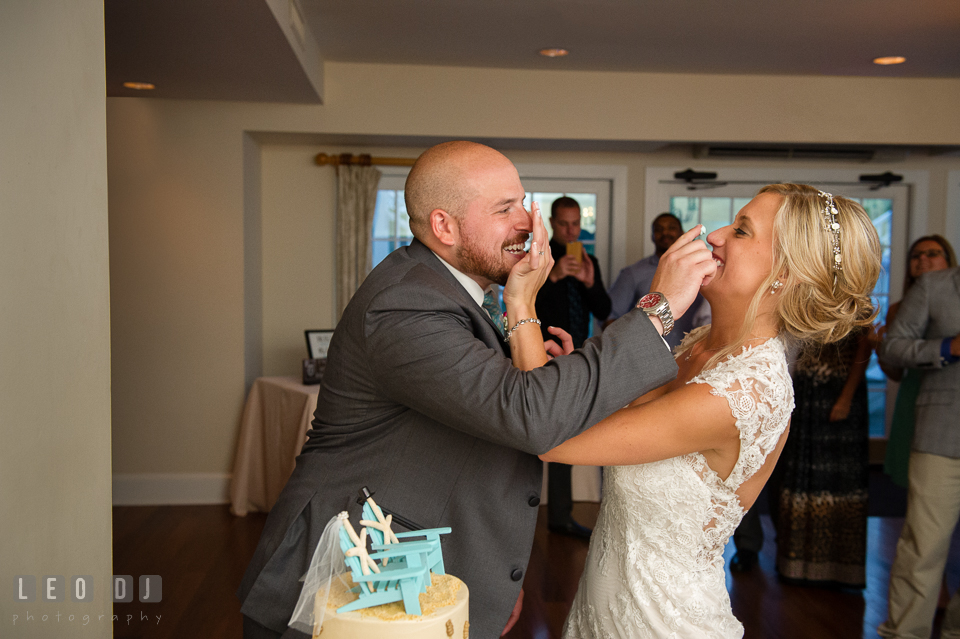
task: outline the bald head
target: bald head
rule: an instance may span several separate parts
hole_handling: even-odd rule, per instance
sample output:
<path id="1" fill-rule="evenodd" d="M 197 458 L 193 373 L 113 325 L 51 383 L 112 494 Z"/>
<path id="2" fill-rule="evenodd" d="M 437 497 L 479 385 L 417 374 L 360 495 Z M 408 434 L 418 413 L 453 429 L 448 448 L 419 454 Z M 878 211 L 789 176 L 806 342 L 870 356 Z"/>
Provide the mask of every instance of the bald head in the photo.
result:
<path id="1" fill-rule="evenodd" d="M 507 158 L 495 150 L 482 144 L 465 141 L 452 141 L 433 146 L 420 155 L 411 170 L 406 180 L 404 195 L 413 235 L 429 245 L 429 217 L 432 210 L 441 209 L 460 219 L 468 203 L 479 194 L 474 176 L 485 168 L 504 163 L 511 164 Z"/>

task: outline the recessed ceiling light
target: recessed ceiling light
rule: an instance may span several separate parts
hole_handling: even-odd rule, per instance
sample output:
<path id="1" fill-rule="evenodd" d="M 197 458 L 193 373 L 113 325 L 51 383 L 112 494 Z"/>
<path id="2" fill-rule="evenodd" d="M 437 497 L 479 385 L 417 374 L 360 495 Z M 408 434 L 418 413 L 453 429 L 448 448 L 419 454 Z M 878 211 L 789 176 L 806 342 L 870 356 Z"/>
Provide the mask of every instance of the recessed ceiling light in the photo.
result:
<path id="1" fill-rule="evenodd" d="M 560 57 L 568 55 L 569 52 L 565 49 L 559 48 L 546 48 L 540 50 L 539 53 L 544 56 L 549 57 Z"/>
<path id="2" fill-rule="evenodd" d="M 137 90 L 151 90 L 155 89 L 155 85 L 150 83 L 142 82 L 127 82 L 123 83 L 124 87 Z"/>
<path id="3" fill-rule="evenodd" d="M 874 63 L 880 65 L 894 65 L 904 63 L 906 60 L 906 58 L 901 56 L 888 56 L 884 57 L 878 57 L 873 60 Z"/>

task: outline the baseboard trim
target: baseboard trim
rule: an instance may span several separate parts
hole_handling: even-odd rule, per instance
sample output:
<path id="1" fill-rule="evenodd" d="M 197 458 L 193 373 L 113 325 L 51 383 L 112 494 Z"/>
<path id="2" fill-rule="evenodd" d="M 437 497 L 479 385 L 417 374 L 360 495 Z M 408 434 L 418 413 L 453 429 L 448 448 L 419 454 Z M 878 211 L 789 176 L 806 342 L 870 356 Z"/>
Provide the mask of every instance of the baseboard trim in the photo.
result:
<path id="1" fill-rule="evenodd" d="M 113 473 L 113 506 L 225 504 L 229 502 L 230 473 Z"/>

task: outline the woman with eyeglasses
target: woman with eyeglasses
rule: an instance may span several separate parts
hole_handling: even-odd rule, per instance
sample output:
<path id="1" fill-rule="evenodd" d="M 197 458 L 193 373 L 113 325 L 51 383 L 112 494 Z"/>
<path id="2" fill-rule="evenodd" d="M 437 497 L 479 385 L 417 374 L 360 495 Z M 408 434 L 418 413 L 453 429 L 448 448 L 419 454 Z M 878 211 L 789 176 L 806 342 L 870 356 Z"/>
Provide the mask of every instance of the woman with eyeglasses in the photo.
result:
<path id="1" fill-rule="evenodd" d="M 920 383 L 919 370 L 895 368 L 880 362 L 880 367 L 890 380 L 900 382 L 886 450 L 884 470 L 898 486 L 907 487 L 908 464 L 914 428 L 914 411 Z M 908 253 L 903 292 L 904 296 L 919 276 L 925 273 L 942 270 L 958 265 L 954 251 L 948 240 L 939 235 L 927 235 L 914 241 Z M 900 307 L 900 301 L 890 305 L 883 325 L 878 328 L 874 346 L 879 346 L 887 327 L 891 325 Z"/>
<path id="2" fill-rule="evenodd" d="M 904 488 L 908 487 L 909 460 L 914 432 L 916 403 L 920 388 L 921 374 L 918 369 L 906 369 L 894 367 L 879 360 L 880 367 L 889 379 L 900 383 L 895 403 L 885 454 L 884 471 L 894 483 Z M 946 269 L 958 265 L 952 245 L 943 237 L 935 234 L 921 237 L 913 242 L 907 254 L 907 266 L 904 280 L 903 297 L 921 275 Z M 900 306 L 899 300 L 889 306 L 884 325 L 878 326 L 873 339 L 874 346 L 878 350 L 888 326 L 892 325 Z M 949 599 L 949 592 L 944 574 L 937 608 L 945 608 Z"/>

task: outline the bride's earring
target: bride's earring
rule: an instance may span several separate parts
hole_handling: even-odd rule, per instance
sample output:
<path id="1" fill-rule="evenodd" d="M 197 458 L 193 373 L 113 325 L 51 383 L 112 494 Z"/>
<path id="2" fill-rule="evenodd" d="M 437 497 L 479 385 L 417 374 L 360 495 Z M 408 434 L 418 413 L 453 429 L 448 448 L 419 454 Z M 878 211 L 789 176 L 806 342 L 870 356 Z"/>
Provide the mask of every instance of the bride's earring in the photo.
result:
<path id="1" fill-rule="evenodd" d="M 772 285 L 771 295 L 775 294 L 779 288 L 780 288 L 784 285 L 778 280 L 775 280 L 773 284 Z"/>

